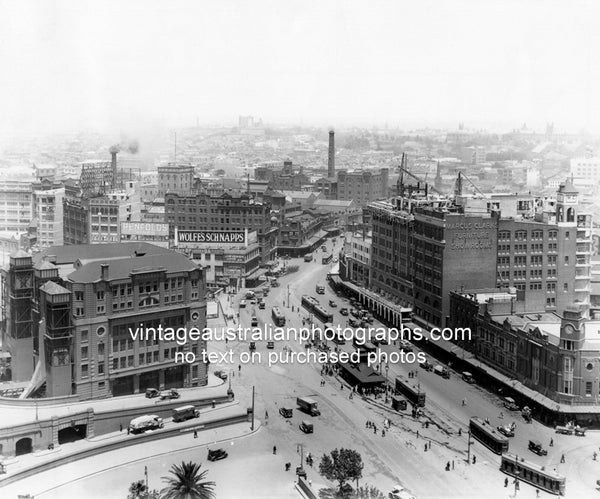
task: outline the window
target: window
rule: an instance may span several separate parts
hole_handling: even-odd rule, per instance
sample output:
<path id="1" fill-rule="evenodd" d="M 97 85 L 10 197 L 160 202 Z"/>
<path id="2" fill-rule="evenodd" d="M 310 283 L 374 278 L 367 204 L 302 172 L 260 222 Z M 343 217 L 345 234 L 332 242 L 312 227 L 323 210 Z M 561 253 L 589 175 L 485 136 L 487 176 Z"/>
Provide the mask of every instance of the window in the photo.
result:
<path id="1" fill-rule="evenodd" d="M 122 369 L 126 368 L 126 360 L 128 360 L 124 357 L 121 357 L 120 360 L 120 368 Z"/>
<path id="2" fill-rule="evenodd" d="M 546 306 L 549 307 L 555 307 L 556 305 L 556 299 L 553 297 L 551 297 L 546 299 Z"/>
<path id="3" fill-rule="evenodd" d="M 590 362 L 586 364 L 586 368 L 588 371 L 592 371 L 593 369 L 593 364 Z"/>
<path id="4" fill-rule="evenodd" d="M 84 299 L 84 293 L 81 291 L 76 291 L 75 294 L 75 300 L 78 301 L 83 301 Z"/>
<path id="5" fill-rule="evenodd" d="M 105 292 L 103 291 L 98 291 L 97 294 L 97 300 L 104 300 L 105 298 Z"/>
<path id="6" fill-rule="evenodd" d="M 99 375 L 103 375 L 104 373 L 104 362 L 100 362 L 99 364 L 98 362 L 98 373 Z"/>
<path id="7" fill-rule="evenodd" d="M 85 346 L 81 348 L 81 359 L 84 360 L 88 358 L 88 348 L 89 347 Z"/>
<path id="8" fill-rule="evenodd" d="M 566 231 L 565 234 L 565 239 L 568 240 L 570 236 L 570 232 L 568 231 Z"/>
<path id="9" fill-rule="evenodd" d="M 98 345 L 98 355 L 104 355 L 105 351 L 105 344 L 102 342 L 101 341 Z"/>
<path id="10" fill-rule="evenodd" d="M 98 389 L 102 390 L 103 389 L 105 388 L 105 383 L 104 381 L 100 381 L 99 383 L 98 381 Z"/>
<path id="11" fill-rule="evenodd" d="M 105 313 L 105 305 L 98 305 L 97 308 L 97 312 L 98 314 L 102 314 Z"/>
<path id="12" fill-rule="evenodd" d="M 564 259 L 564 264 L 567 265 L 569 264 L 569 256 L 565 256 Z"/>
<path id="13" fill-rule="evenodd" d="M 102 337 L 105 333 L 106 332 L 106 328 L 103 326 L 101 326 L 96 329 L 96 333 L 98 337 Z"/>
<path id="14" fill-rule="evenodd" d="M 568 284 L 569 283 L 564 283 L 563 286 L 563 290 L 564 292 L 568 292 L 569 287 Z"/>
<path id="15" fill-rule="evenodd" d="M 88 369 L 88 365 L 87 363 L 81 365 L 81 376 L 84 377 L 88 377 L 89 373 Z"/>
<path id="16" fill-rule="evenodd" d="M 117 370 L 119 367 L 119 359 L 117 358 L 113 358 L 113 370 Z"/>
<path id="17" fill-rule="evenodd" d="M 81 341 L 83 342 L 87 342 L 88 340 L 88 330 L 82 330 L 81 333 Z"/>
<path id="18" fill-rule="evenodd" d="M 587 397 L 591 397 L 592 393 L 592 382 L 588 381 L 585 385 L 585 396 Z"/>

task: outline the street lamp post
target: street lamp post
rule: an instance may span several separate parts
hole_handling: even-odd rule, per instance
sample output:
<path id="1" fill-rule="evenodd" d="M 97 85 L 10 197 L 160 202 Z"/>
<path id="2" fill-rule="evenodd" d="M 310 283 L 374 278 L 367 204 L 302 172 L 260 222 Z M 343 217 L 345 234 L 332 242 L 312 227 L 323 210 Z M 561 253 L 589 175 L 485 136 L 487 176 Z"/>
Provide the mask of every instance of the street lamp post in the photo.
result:
<path id="1" fill-rule="evenodd" d="M 467 462 L 470 466 L 471 462 L 470 456 L 471 438 L 471 433 L 469 428 L 468 433 L 468 453 Z"/>

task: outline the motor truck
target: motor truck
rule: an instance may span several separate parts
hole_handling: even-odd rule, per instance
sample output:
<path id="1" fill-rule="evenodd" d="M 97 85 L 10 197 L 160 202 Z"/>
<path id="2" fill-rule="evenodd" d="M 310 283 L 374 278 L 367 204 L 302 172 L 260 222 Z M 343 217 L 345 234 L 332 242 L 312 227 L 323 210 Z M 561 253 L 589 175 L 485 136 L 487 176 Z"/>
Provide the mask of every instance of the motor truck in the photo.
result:
<path id="1" fill-rule="evenodd" d="M 136 418 L 130 421 L 129 427 L 129 431 L 134 434 L 139 434 L 151 430 L 159 429 L 164 427 L 163 419 L 156 415 L 145 415 Z"/>
<path id="2" fill-rule="evenodd" d="M 317 403 L 314 399 L 306 397 L 297 397 L 297 404 L 300 410 L 313 416 L 318 416 L 321 414 L 317 407 Z"/>

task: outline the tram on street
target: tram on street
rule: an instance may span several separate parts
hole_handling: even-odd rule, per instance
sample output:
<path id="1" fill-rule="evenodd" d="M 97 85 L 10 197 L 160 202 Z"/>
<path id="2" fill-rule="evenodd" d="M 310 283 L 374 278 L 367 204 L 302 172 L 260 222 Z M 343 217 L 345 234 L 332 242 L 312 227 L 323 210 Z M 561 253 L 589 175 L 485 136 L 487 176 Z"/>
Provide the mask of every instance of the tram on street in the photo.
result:
<path id="1" fill-rule="evenodd" d="M 471 418 L 469 427 L 471 436 L 487 447 L 493 452 L 500 455 L 508 451 L 509 445 L 509 440 L 494 429 L 491 425 L 481 418 L 477 417 Z"/>
<path id="2" fill-rule="evenodd" d="M 520 481 L 528 483 L 537 488 L 556 495 L 565 495 L 566 481 L 565 477 L 555 472 L 537 464 L 526 461 L 522 458 L 518 458 L 518 456 L 509 454 L 503 454 L 501 458 L 501 463 L 500 470 Z"/>
<path id="3" fill-rule="evenodd" d="M 272 316 L 273 322 L 276 326 L 281 327 L 285 326 L 286 322 L 286 320 L 285 316 L 282 311 L 279 307 L 273 307 L 272 310 Z"/>
<path id="4" fill-rule="evenodd" d="M 333 314 L 328 311 L 320 305 L 318 301 L 314 297 L 307 295 L 303 295 L 302 300 L 302 306 L 306 308 L 310 312 L 318 319 L 324 323 L 333 322 Z"/>
<path id="5" fill-rule="evenodd" d="M 417 386 L 411 385 L 408 381 L 401 378 L 397 377 L 395 381 L 395 388 L 396 394 L 400 394 L 404 395 L 411 404 L 416 407 L 424 407 L 426 399 L 426 393 L 419 388 L 421 387 Z"/>

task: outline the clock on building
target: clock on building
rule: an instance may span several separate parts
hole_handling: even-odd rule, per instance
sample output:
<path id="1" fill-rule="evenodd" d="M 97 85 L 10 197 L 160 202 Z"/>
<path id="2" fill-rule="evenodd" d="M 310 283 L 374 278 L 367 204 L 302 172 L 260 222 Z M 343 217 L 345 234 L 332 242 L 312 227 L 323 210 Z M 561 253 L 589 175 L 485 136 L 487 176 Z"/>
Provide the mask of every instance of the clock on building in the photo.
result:
<path id="1" fill-rule="evenodd" d="M 572 325 L 568 324 L 564 326 L 563 330 L 566 335 L 572 335 L 574 332 L 574 328 Z"/>

